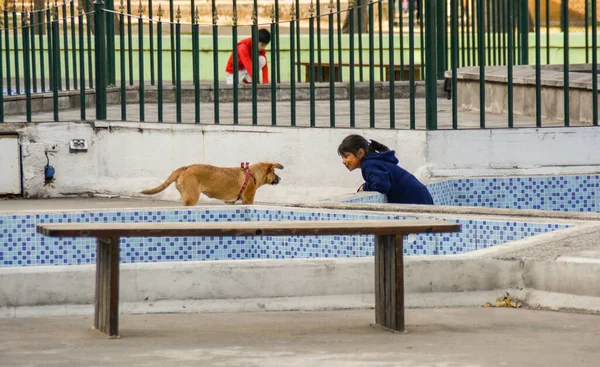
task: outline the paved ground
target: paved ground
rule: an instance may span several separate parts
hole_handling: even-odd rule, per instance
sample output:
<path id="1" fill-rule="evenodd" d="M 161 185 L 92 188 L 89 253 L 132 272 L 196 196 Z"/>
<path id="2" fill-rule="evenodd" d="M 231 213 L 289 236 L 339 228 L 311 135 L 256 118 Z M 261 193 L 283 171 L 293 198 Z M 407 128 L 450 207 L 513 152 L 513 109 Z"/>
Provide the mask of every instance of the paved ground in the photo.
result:
<path id="1" fill-rule="evenodd" d="M 70 317 L 11 319 L 0 320 L 0 354 L 3 366 L 54 366 L 75 365 L 98 366 L 120 365 L 129 366 L 259 366 L 263 367 L 308 366 L 554 366 L 597 366 L 600 359 L 600 316 L 521 309 L 476 309 L 407 309 L 407 333 L 395 334 L 370 326 L 374 319 L 374 310 L 307 312 L 274 312 L 206 314 L 166 314 L 125 316 L 121 318 L 121 339 L 110 340 L 91 329 L 92 317 Z"/>
<path id="2" fill-rule="evenodd" d="M 408 129 L 410 125 L 410 103 L 408 99 L 396 99 L 395 104 L 396 128 L 401 129 Z M 438 99 L 438 129 L 452 129 L 452 114 L 451 101 L 444 99 Z M 389 100 L 376 100 L 375 109 L 375 128 L 389 128 Z M 368 128 L 371 114 L 368 100 L 356 100 L 356 127 Z M 469 112 L 459 111 L 458 118 L 458 128 L 463 129 L 480 128 L 480 119 L 479 112 Z M 336 104 L 336 127 L 350 127 L 350 112 L 349 101 L 339 100 Z M 329 110 L 329 101 L 316 101 L 316 127 L 330 127 Z M 289 101 L 278 101 L 277 106 L 277 126 L 290 126 L 291 117 Z M 299 101 L 296 106 L 297 116 L 297 126 L 309 126 L 310 116 L 309 101 Z M 271 125 L 271 102 L 261 102 L 258 106 L 258 125 Z M 425 99 L 416 99 L 415 104 L 416 114 L 415 128 L 425 130 Z M 214 120 L 214 103 L 202 103 L 200 107 L 200 120 L 202 124 L 212 124 Z M 239 103 L 239 124 L 244 125 L 250 125 L 252 120 L 251 102 Z M 487 113 L 486 118 L 486 127 L 508 127 L 507 116 Z M 232 103 L 221 103 L 219 108 L 221 124 L 231 124 L 233 120 L 233 112 Z M 80 111 L 78 108 L 59 112 L 59 121 L 80 121 Z M 187 123 L 194 123 L 194 104 L 182 104 L 182 122 Z M 145 109 L 145 122 L 157 122 L 158 110 L 158 104 L 146 104 Z M 535 117 L 515 116 L 515 127 L 535 127 Z M 109 105 L 107 113 L 108 120 L 121 121 L 121 105 Z M 175 104 L 164 104 L 164 122 L 174 122 L 176 117 Z M 139 104 L 127 105 L 127 121 L 139 121 Z M 53 121 L 53 112 L 35 113 L 32 118 L 34 122 L 44 122 Z M 26 122 L 25 114 L 5 116 L 6 122 Z M 544 121 L 542 126 L 562 126 L 562 121 Z M 95 118 L 95 109 L 90 107 L 86 110 L 87 118 L 91 120 Z"/>

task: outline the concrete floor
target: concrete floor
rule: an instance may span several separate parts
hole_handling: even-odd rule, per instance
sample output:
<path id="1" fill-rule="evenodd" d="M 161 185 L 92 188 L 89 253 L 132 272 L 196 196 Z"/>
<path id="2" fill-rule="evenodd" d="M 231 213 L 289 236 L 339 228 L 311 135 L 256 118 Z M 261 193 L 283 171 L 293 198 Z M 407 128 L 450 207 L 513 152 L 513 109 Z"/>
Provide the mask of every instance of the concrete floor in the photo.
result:
<path id="1" fill-rule="evenodd" d="M 277 312 L 137 315 L 121 317 L 121 339 L 109 339 L 91 329 L 92 317 L 21 318 L 0 320 L 0 363 L 4 366 L 56 366 L 75 365 L 98 366 L 259 366 L 263 367 L 306 366 L 528 366 L 597 366 L 600 359 L 600 316 L 592 315 L 521 309 L 489 308 L 444 309 L 407 309 L 407 333 L 395 334 L 370 326 L 374 319 L 374 310 L 303 312 Z"/>

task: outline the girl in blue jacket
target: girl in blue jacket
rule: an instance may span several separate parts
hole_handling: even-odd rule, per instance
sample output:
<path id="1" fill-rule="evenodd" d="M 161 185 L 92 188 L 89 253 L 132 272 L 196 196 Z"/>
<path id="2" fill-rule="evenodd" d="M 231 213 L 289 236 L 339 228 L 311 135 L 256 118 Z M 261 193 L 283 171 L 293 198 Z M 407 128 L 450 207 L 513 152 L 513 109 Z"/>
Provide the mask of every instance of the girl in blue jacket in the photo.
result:
<path id="1" fill-rule="evenodd" d="M 433 205 L 433 200 L 427 188 L 412 174 L 398 166 L 398 160 L 395 156 L 395 152 L 384 145 L 372 140 L 367 140 L 359 135 L 350 135 L 344 139 L 338 148 L 338 154 L 342 157 L 343 163 L 349 171 L 359 168 L 365 181 L 358 191 L 376 191 L 386 195 L 389 203 L 420 204 Z"/>

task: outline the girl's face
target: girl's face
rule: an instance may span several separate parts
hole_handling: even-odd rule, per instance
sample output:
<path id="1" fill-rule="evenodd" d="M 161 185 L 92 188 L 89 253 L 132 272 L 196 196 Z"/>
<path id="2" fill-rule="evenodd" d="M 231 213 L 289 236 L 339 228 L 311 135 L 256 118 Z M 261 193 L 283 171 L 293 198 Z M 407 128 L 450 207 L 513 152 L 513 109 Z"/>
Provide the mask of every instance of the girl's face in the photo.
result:
<path id="1" fill-rule="evenodd" d="M 360 148 L 356 155 L 352 153 L 348 152 L 343 152 L 341 156 L 342 156 L 342 161 L 343 163 L 349 171 L 352 171 L 356 169 L 361 167 L 361 159 L 364 157 L 365 153 L 364 149 Z"/>

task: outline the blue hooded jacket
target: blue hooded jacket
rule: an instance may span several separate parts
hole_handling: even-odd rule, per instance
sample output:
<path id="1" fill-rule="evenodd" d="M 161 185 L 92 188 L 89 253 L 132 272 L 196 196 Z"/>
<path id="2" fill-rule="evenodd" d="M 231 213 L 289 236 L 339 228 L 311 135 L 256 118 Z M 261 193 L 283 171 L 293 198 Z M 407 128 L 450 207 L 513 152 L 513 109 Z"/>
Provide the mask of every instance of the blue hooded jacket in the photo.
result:
<path id="1" fill-rule="evenodd" d="M 433 204 L 433 200 L 427 188 L 417 178 L 407 171 L 398 166 L 398 160 L 395 156 L 394 150 L 380 153 L 372 153 L 366 156 L 361 163 L 361 167 L 362 175 L 365 181 L 363 188 L 364 191 L 376 191 L 386 195 L 389 203 L 420 204 Z"/>

